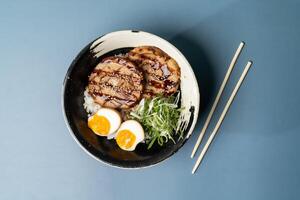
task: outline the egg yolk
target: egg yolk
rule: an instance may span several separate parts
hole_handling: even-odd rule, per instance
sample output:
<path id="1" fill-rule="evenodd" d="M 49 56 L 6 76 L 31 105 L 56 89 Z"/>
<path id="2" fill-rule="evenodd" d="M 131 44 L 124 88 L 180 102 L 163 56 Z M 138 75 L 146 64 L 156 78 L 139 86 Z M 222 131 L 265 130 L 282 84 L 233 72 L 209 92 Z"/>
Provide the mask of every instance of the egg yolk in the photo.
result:
<path id="1" fill-rule="evenodd" d="M 118 132 L 116 139 L 116 141 L 119 146 L 124 149 L 128 149 L 132 147 L 134 144 L 136 140 L 136 136 L 129 130 L 125 129 L 126 130 L 122 130 Z"/>
<path id="2" fill-rule="evenodd" d="M 94 115 L 88 122 L 88 127 L 92 129 L 95 133 L 103 136 L 107 136 L 109 132 L 110 128 L 110 124 L 109 120 L 105 117 L 104 116 Z"/>

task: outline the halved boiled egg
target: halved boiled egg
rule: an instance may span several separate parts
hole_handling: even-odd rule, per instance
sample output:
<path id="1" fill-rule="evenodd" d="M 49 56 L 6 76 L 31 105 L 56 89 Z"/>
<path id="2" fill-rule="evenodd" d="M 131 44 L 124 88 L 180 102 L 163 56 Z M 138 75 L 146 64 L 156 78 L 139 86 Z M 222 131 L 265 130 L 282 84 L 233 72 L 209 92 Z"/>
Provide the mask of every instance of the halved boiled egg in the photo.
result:
<path id="1" fill-rule="evenodd" d="M 127 151 L 134 151 L 138 143 L 142 142 L 144 139 L 145 138 L 144 131 L 140 123 L 134 120 L 128 120 L 124 122 L 123 122 L 120 127 L 116 134 L 116 136 L 115 138 L 117 143 L 120 148 Z"/>
<path id="2" fill-rule="evenodd" d="M 88 127 L 96 134 L 100 136 L 107 136 L 117 131 L 120 126 L 121 122 L 121 117 L 119 113 L 115 110 L 107 108 L 100 108 L 95 114 L 88 118 Z"/>

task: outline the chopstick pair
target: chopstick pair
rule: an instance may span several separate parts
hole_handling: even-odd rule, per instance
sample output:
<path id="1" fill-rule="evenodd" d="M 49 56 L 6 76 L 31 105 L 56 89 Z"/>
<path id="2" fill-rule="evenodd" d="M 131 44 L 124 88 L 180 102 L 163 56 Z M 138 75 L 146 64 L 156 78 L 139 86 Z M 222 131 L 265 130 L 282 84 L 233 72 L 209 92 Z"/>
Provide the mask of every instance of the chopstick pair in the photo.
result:
<path id="1" fill-rule="evenodd" d="M 226 104 L 216 125 L 207 141 L 196 162 L 192 170 L 192 174 L 194 174 L 200 164 L 217 132 L 221 124 L 225 117 L 227 112 L 235 97 L 238 91 L 252 64 L 252 61 L 248 61 L 237 83 Z M 245 44 L 244 42 L 241 42 L 235 53 L 229 66 L 223 81 L 221 85 L 219 90 L 212 107 L 207 118 L 194 147 L 191 156 L 191 158 L 193 158 L 201 142 L 215 110 L 217 106 L 221 96 L 229 78 L 238 58 Z"/>

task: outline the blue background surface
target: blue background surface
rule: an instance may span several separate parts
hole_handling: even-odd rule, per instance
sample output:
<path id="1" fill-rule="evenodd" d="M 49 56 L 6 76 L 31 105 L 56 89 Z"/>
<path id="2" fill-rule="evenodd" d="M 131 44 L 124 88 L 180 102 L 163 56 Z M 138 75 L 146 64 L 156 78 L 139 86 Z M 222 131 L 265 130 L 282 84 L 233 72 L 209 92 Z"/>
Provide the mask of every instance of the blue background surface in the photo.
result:
<path id="1" fill-rule="evenodd" d="M 0 153 L 0 199 L 80 199 L 216 199 L 300 199 L 300 193 L 300 107 L 299 81 L 300 75 L 299 61 L 300 43 L 300 1 L 265 1 L 259 0 L 247 1 L 229 0 L 171 1 L 120 1 L 105 1 L 0 1 L 0 122 L 1 126 Z M 198 78 L 202 98 L 200 115 L 194 134 L 181 150 L 170 159 L 157 166 L 141 170 L 125 170 L 108 167 L 89 157 L 74 141 L 69 134 L 63 119 L 61 108 L 61 90 L 64 76 L 72 60 L 85 45 L 102 34 L 121 29 L 136 29 L 148 31 L 164 37 L 179 48 L 186 56 L 192 65 Z M 214 123 L 248 59 L 252 59 L 254 64 L 234 102 L 218 134 L 196 174 L 191 176 L 191 171 L 194 161 L 189 158 L 193 146 L 235 50 L 241 40 L 246 41 L 246 46 L 237 64 L 213 121 Z"/>

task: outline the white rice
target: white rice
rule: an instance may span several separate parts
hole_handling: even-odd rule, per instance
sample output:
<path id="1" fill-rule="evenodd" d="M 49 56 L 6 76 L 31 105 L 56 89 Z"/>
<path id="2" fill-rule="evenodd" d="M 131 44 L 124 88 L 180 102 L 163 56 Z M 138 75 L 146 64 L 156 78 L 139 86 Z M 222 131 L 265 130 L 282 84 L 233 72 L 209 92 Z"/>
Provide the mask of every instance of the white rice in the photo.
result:
<path id="1" fill-rule="evenodd" d="M 88 116 L 89 116 L 97 112 L 101 107 L 99 104 L 95 103 L 94 99 L 92 97 L 88 92 L 88 88 L 86 88 L 86 90 L 84 92 L 84 103 L 83 105 L 85 109 L 88 114 Z"/>

